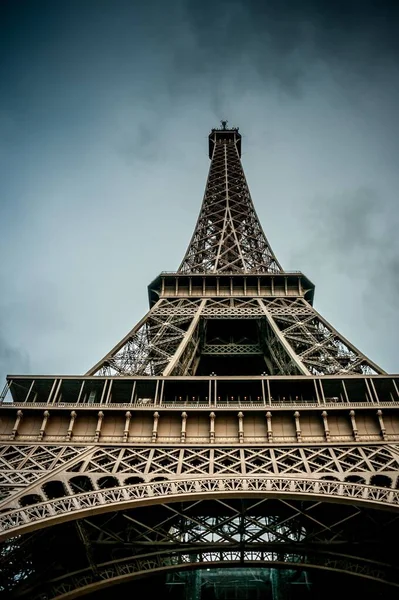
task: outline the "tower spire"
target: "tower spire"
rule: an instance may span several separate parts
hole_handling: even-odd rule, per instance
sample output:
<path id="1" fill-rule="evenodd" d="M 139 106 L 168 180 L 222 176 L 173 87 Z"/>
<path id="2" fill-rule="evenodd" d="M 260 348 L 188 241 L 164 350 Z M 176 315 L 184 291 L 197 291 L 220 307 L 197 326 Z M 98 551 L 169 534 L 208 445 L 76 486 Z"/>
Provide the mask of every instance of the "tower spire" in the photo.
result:
<path id="1" fill-rule="evenodd" d="M 179 270 L 185 273 L 274 273 L 283 271 L 263 231 L 254 207 L 241 163 L 241 137 L 238 128 L 227 128 L 227 120 L 221 120 L 221 128 L 212 130 L 209 136 L 209 155 L 211 163 L 203 201 L 195 230 Z"/>

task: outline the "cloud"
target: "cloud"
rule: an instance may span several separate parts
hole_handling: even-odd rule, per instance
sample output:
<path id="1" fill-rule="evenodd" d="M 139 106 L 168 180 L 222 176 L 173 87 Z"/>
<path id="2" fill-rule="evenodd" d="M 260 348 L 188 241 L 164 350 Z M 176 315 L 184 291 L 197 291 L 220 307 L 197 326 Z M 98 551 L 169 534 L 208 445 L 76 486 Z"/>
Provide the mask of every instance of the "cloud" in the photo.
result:
<path id="1" fill-rule="evenodd" d="M 297 258 L 301 264 L 311 269 L 316 285 L 316 308 L 340 331 L 364 352 L 389 372 L 398 372 L 397 349 L 397 336 L 399 329 L 397 302 L 399 290 L 399 240 L 396 234 L 399 224 L 399 217 L 394 200 L 386 190 L 360 187 L 331 195 L 319 195 L 305 206 L 302 223 L 307 222 L 306 233 L 298 247 L 299 252 Z"/>
<path id="2" fill-rule="evenodd" d="M 399 8 L 385 2 L 358 1 L 220 0 L 176 0 L 166 11 L 162 0 L 141 3 L 99 1 L 94 11 L 90 3 L 72 0 L 67 5 L 45 1 L 35 8 L 23 1 L 9 4 L 10 19 L 1 21 L 8 31 L 0 38 L 2 96 L 0 102 L 1 160 L 0 165 L 0 193 L 2 232 L 0 239 L 3 321 L 2 337 L 12 349 L 28 348 L 31 369 L 36 372 L 84 372 L 111 348 L 146 311 L 146 286 L 160 270 L 178 267 L 197 219 L 208 167 L 206 134 L 223 117 L 239 127 L 243 137 L 243 161 L 254 202 L 269 240 L 284 267 L 302 269 L 316 284 L 316 306 L 329 320 L 374 357 L 373 346 L 379 346 L 381 359 L 396 368 L 398 318 L 394 311 L 392 273 L 398 273 L 394 224 L 397 206 L 399 138 L 396 15 Z M 4 358 L 8 373 L 16 369 L 9 349 Z M 378 297 L 378 289 L 386 289 L 388 297 Z"/>
<path id="3" fill-rule="evenodd" d="M 17 347 L 10 343 L 4 338 L 0 336 L 0 389 L 5 381 L 5 377 L 9 372 L 18 373 L 25 373 L 29 372 L 30 366 L 30 358 L 27 351 Z"/>
<path id="4" fill-rule="evenodd" d="M 368 77 L 372 71 L 394 65 L 399 52 L 399 46 L 396 26 L 399 8 L 387 0 L 376 3 L 369 0 L 359 1 L 332 2 L 325 0 L 306 0 L 302 2 L 274 0 L 263 2 L 256 0 L 221 1 L 216 3 L 206 0 L 200 3 L 188 0 L 185 4 L 187 25 L 193 38 L 190 48 L 191 54 L 179 53 L 176 57 L 178 67 L 197 76 L 210 75 L 213 80 L 220 77 L 224 72 L 240 80 L 244 87 L 248 81 L 245 70 L 250 79 L 256 73 L 261 81 L 271 86 L 276 85 L 289 94 L 298 95 L 302 90 L 304 84 L 311 82 L 315 71 L 323 67 L 329 69 L 342 84 L 355 76 Z"/>
<path id="5" fill-rule="evenodd" d="M 337 267 L 344 273 L 366 276 L 368 279 L 378 281 L 380 286 L 392 286 L 392 291 L 399 290 L 399 281 L 397 276 L 399 271 L 399 240 L 396 233 L 399 225 L 398 213 L 392 212 L 392 206 L 388 198 L 381 195 L 375 190 L 365 187 L 347 191 L 334 196 L 317 197 L 308 207 L 308 215 L 311 224 L 309 246 L 318 248 L 315 258 L 327 266 Z M 396 298 L 388 295 L 387 300 L 396 302 Z"/>

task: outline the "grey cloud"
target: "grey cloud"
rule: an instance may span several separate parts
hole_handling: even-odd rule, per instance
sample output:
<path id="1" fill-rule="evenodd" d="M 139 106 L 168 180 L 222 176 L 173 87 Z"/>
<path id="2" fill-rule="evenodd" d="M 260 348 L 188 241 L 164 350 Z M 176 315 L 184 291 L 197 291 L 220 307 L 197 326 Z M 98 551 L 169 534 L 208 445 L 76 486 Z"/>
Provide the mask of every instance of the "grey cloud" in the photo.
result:
<path id="1" fill-rule="evenodd" d="M 377 296 L 374 279 L 387 286 L 388 272 L 398 272 L 394 224 L 397 207 L 399 137 L 397 111 L 399 96 L 395 7 L 390 10 L 387 2 L 254 0 L 176 0 L 167 11 L 165 0 L 100 2 L 94 11 L 91 3 L 71 0 L 68 5 L 45 1 L 37 8 L 22 0 L 8 24 L 7 35 L 0 37 L 2 98 L 0 102 L 0 129 L 7 135 L 0 148 L 5 160 L 0 163 L 0 194 L 2 229 L 0 275 L 3 285 L 1 305 L 16 307 L 4 315 L 3 337 L 14 348 L 28 348 L 31 359 L 27 367 L 36 372 L 84 372 L 111 348 L 147 310 L 146 285 L 160 271 L 178 267 L 197 218 L 208 167 L 206 134 L 225 117 L 243 133 L 243 162 L 256 207 L 269 240 L 284 267 L 302 269 L 316 284 L 316 306 L 335 326 L 378 361 L 397 371 L 399 317 L 395 316 L 392 284 L 385 288 L 389 298 Z M 10 352 L 4 369 L 15 371 Z M 40 290 L 45 288 L 47 301 L 41 304 Z"/>
<path id="2" fill-rule="evenodd" d="M 399 240 L 397 234 L 399 223 L 399 216 L 391 200 L 380 191 L 366 187 L 348 190 L 333 196 L 319 196 L 306 206 L 303 218 L 308 220 L 305 237 L 299 246 L 298 260 L 310 266 L 316 277 L 316 307 L 348 338 L 386 370 L 397 372 L 397 339 L 399 331 L 399 322 L 397 309 L 399 289 Z"/>
<path id="3" fill-rule="evenodd" d="M 17 347 L 0 336 L 0 391 L 4 383 L 6 374 L 10 372 L 17 373 L 24 373 L 29 372 L 30 366 L 30 358 L 28 352 L 25 350 Z"/>
<path id="4" fill-rule="evenodd" d="M 365 187 L 352 191 L 348 191 L 332 197 L 319 197 L 313 200 L 308 209 L 308 214 L 313 231 L 312 244 L 320 248 L 320 253 L 316 254 L 316 259 L 321 260 L 326 264 L 333 263 L 345 272 L 362 271 L 371 278 L 379 277 L 384 281 L 388 281 L 396 287 L 399 283 L 394 275 L 398 272 L 399 258 L 399 240 L 397 234 L 399 224 L 397 215 L 392 211 L 392 207 L 388 200 L 372 189 Z"/>
<path id="5" fill-rule="evenodd" d="M 395 65 L 399 52 L 397 29 L 399 10 L 392 2 L 384 1 L 377 3 L 370 1 L 330 2 L 326 0 L 308 0 L 303 2 L 274 0 L 263 2 L 256 0 L 239 0 L 232 3 L 226 0 L 216 3 L 206 0 L 200 3 L 193 0 L 186 3 L 186 19 L 194 40 L 190 54 L 178 53 L 176 57 L 178 68 L 199 76 L 205 73 L 213 79 L 219 78 L 224 70 L 245 86 L 249 69 L 256 72 L 261 80 L 269 85 L 277 84 L 287 93 L 297 95 L 302 92 L 304 84 L 312 80 L 314 69 L 328 68 L 341 83 L 353 82 L 353 77 L 367 77 L 373 71 Z M 239 68 L 245 63 L 245 69 Z"/>

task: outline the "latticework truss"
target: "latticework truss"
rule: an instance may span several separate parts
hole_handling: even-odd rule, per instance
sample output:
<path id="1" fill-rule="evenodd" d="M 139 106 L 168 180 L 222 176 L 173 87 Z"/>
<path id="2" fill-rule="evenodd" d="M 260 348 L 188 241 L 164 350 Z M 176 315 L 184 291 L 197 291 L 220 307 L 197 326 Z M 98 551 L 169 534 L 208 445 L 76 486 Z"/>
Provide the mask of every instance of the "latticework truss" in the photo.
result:
<path id="1" fill-rule="evenodd" d="M 181 299 L 169 301 L 160 300 L 150 311 L 108 355 L 90 371 L 100 375 L 128 375 L 134 373 L 140 375 L 159 375 L 163 373 L 175 356 L 183 340 L 188 347 L 194 352 L 196 348 L 194 323 L 201 304 L 201 300 Z M 190 367 L 183 359 L 181 370 L 188 372 Z"/>
<path id="2" fill-rule="evenodd" d="M 254 361 L 254 375 L 262 373 L 288 375 L 378 374 L 384 372 L 342 336 L 313 309 L 308 291 L 301 281 L 302 274 L 297 275 L 298 285 L 295 291 L 274 255 L 261 227 L 252 202 L 240 159 L 241 139 L 237 129 L 227 129 L 223 122 L 223 129 L 212 130 L 210 137 L 211 164 L 203 202 L 191 242 L 176 276 L 190 277 L 189 283 L 182 287 L 177 278 L 174 288 L 164 284 L 152 290 L 157 299 L 149 312 L 114 349 L 90 370 L 87 374 L 109 375 L 195 375 L 201 367 L 201 356 L 264 356 L 263 364 Z M 245 320 L 250 318 L 257 320 L 258 333 L 251 338 L 238 340 L 227 339 L 225 331 L 213 336 L 215 341 L 208 341 L 206 322 L 213 319 Z M 230 285 L 203 278 L 202 285 L 198 285 L 198 277 L 211 274 L 230 275 Z M 250 280 L 251 276 L 258 279 L 257 287 Z M 230 374 L 240 374 L 234 365 Z M 258 275 L 264 276 L 262 286 Z"/>
<path id="3" fill-rule="evenodd" d="M 271 249 L 256 214 L 242 167 L 237 146 L 237 135 L 226 141 L 219 130 L 216 136 L 208 179 L 202 206 L 193 236 L 179 270 L 188 273 L 227 272 L 235 273 L 244 272 L 266 272 L 271 273 L 281 271 L 281 267 Z"/>
<path id="4" fill-rule="evenodd" d="M 399 486 L 399 451 L 397 445 L 356 445 L 313 446 L 225 447 L 172 447 L 74 446 L 36 445 L 7 445 L 0 450 L 2 498 L 0 508 L 19 509 L 21 498 L 33 494 L 39 503 L 49 500 L 48 483 L 62 479 L 63 485 L 63 495 L 67 497 L 75 492 L 102 489 L 106 476 L 112 477 L 106 486 L 118 486 L 155 481 L 181 480 L 218 477 L 270 477 L 355 482 L 376 485 L 376 475 L 384 475 L 389 486 Z"/>
<path id="5" fill-rule="evenodd" d="M 84 595 L 124 575 L 128 578 L 156 573 L 160 569 L 178 570 L 188 565 L 212 566 L 243 564 L 307 569 L 320 568 L 399 586 L 399 573 L 390 560 L 389 545 L 397 538 L 399 497 L 396 480 L 399 466 L 399 452 L 395 445 L 380 445 L 249 448 L 180 448 L 82 447 L 73 459 L 68 448 L 32 445 L 18 448 L 9 445 L 1 454 L 6 479 L 15 468 L 31 474 L 23 488 L 13 488 L 0 507 L 0 537 L 7 540 L 0 557 L 2 576 L 0 587 L 18 597 L 72 598 L 74 594 Z M 381 538 L 385 540 L 385 548 L 380 548 Z"/>
<path id="6" fill-rule="evenodd" d="M 333 328 L 326 320 L 322 318 L 312 306 L 302 299 L 279 298 L 272 301 L 263 302 L 282 338 L 295 356 L 295 362 L 302 364 L 302 373 L 315 375 L 348 374 L 370 374 L 383 373 L 383 371 Z"/>
<path id="7" fill-rule="evenodd" d="M 260 373 L 279 374 L 331 375 L 336 374 L 376 374 L 384 372 L 341 335 L 317 313 L 311 305 L 302 298 L 279 298 L 274 300 L 253 298 L 205 298 L 199 299 L 184 298 L 180 299 L 160 299 L 143 320 L 107 355 L 88 373 L 102 375 L 195 375 L 200 357 L 206 355 L 263 355 L 265 359 Z M 206 325 L 209 320 L 251 320 L 257 322 L 258 336 L 253 343 L 243 340 L 233 343 L 227 340 L 209 344 L 206 338 Z"/>

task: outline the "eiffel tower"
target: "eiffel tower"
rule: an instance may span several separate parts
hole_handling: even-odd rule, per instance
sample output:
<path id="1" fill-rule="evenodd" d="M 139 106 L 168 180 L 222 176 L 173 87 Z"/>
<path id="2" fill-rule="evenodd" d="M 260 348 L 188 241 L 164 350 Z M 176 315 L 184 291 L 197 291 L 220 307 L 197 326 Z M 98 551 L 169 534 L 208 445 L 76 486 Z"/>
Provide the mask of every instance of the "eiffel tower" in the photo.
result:
<path id="1" fill-rule="evenodd" d="M 177 272 L 163 272 L 148 287 L 150 310 L 121 341 L 84 376 L 8 376 L 0 407 L 1 510 L 0 514 L 1 568 L 0 591 L 7 598 L 63 600 L 79 597 L 106 598 L 113 592 L 131 597 L 154 593 L 180 600 L 245 598 L 279 600 L 347 597 L 353 588 L 364 597 L 398 597 L 399 569 L 394 551 L 399 533 L 399 376 L 389 375 L 334 329 L 313 307 L 314 285 L 302 272 L 285 272 L 274 254 L 256 215 L 241 163 L 241 133 L 224 122 L 209 134 L 210 167 L 202 206 L 190 244 Z"/>

